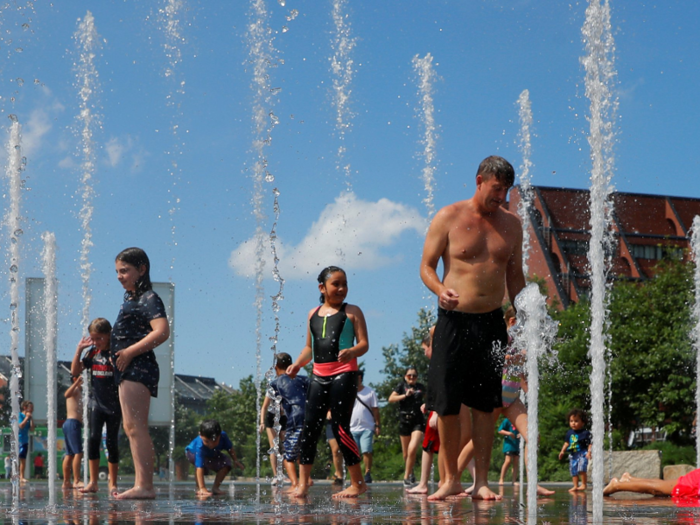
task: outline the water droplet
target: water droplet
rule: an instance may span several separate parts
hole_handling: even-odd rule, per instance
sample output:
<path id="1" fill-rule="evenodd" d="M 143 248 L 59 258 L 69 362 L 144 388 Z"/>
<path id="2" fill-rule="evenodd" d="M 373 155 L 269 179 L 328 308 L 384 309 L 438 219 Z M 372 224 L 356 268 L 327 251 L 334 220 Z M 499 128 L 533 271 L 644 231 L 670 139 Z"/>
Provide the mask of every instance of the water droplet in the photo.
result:
<path id="1" fill-rule="evenodd" d="M 16 80 L 17 83 L 20 87 L 24 85 L 24 81 L 23 79 L 18 77 Z"/>
<path id="2" fill-rule="evenodd" d="M 287 26 L 283 26 L 282 29 L 282 33 L 285 33 L 289 31 L 287 30 L 289 30 Z"/>
<path id="3" fill-rule="evenodd" d="M 297 17 L 299 13 L 297 9 L 293 9 L 293 11 L 292 9 L 287 17 L 286 16 L 287 21 L 289 21 L 293 20 Z"/>

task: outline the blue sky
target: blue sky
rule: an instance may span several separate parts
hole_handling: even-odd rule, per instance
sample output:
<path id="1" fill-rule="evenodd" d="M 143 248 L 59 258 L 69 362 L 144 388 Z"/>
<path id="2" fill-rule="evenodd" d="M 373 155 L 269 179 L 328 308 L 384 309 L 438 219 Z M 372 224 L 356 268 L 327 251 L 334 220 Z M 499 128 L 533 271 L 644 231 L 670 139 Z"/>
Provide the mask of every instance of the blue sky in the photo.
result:
<path id="1" fill-rule="evenodd" d="M 540 185 L 587 188 L 590 168 L 583 76 L 581 31 L 587 2 L 482 1 L 346 2 L 344 20 L 356 45 L 351 52 L 353 78 L 349 85 L 350 127 L 346 133 L 344 163 L 350 164 L 352 194 L 344 195 L 347 179 L 337 167 L 340 140 L 336 131 L 330 62 L 334 32 L 330 0 L 267 1 L 268 21 L 279 62 L 269 70 L 271 87 L 279 88 L 270 109 L 279 120 L 265 151 L 275 183 L 264 183 L 265 230 L 272 228 L 272 188 L 278 188 L 281 211 L 278 229 L 282 276 L 286 278 L 278 349 L 296 356 L 304 344 L 306 312 L 317 303 L 316 274 L 329 263 L 347 267 L 351 301 L 367 315 L 370 345 L 366 361 L 370 382 L 380 379 L 381 347 L 398 342 L 416 320 L 419 307 L 433 305 L 419 279 L 418 268 L 426 219 L 418 87 L 411 59 L 431 53 L 437 77 L 433 93 L 438 134 L 434 200 L 436 207 L 473 195 L 476 166 L 486 155 L 501 154 L 519 167 L 517 98 L 524 89 L 529 89 L 534 119 L 532 183 Z M 167 2 L 75 1 L 64 3 L 37 2 L 3 9 L 0 46 L 0 108 L 4 116 L 15 113 L 23 127 L 27 185 L 23 195 L 22 277 L 40 276 L 41 233 L 53 230 L 58 244 L 59 309 L 59 358 L 70 359 L 80 335 L 81 289 L 78 262 L 82 233 L 78 216 L 81 203 L 77 77 L 74 65 L 80 56 L 74 36 L 78 22 L 91 9 L 102 44 L 94 57 L 101 87 L 92 99 L 102 123 L 95 131 L 94 233 L 91 317 L 116 318 L 123 294 L 114 275 L 114 256 L 126 246 L 141 246 L 152 257 L 152 279 L 176 284 L 176 372 L 210 376 L 232 384 L 255 371 L 255 294 L 253 280 L 245 274 L 254 262 L 244 248 L 255 232 L 250 165 L 254 164 L 252 110 L 254 97 L 246 34 L 251 10 L 246 1 L 177 2 L 181 59 L 169 77 L 161 12 Z M 700 197 L 699 106 L 696 93 L 700 80 L 700 36 L 691 23 L 700 19 L 700 4 L 691 0 L 656 3 L 611 1 L 618 76 L 619 116 L 614 185 L 620 191 Z M 262 343 L 264 369 L 271 361 L 272 310 L 269 296 L 278 291 L 267 266 Z M 8 319 L 0 325 L 0 338 L 9 349 Z M 0 294 L 10 312 L 6 271 Z"/>

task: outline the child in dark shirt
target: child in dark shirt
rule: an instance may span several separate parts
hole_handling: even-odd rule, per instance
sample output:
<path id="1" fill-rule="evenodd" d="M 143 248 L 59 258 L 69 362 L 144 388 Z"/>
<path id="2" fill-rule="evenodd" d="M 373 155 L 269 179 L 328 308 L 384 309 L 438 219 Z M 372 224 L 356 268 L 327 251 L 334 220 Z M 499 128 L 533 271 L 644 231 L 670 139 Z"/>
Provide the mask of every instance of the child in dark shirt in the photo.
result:
<path id="1" fill-rule="evenodd" d="M 568 413 L 567 418 L 570 428 L 566 435 L 565 442 L 559 454 L 559 460 L 561 460 L 567 451 L 569 452 L 570 472 L 573 479 L 573 486 L 568 492 L 582 491 L 586 491 L 587 479 L 587 470 L 588 462 L 591 457 L 591 433 L 585 427 L 587 423 L 587 415 L 583 410 L 577 409 L 573 409 Z M 581 480 L 581 484 L 579 484 L 579 475 Z"/>
<path id="2" fill-rule="evenodd" d="M 88 453 L 90 481 L 81 491 L 86 493 L 97 492 L 99 471 L 100 453 L 103 426 L 106 425 L 106 444 L 108 460 L 108 479 L 109 495 L 117 490 L 116 482 L 118 473 L 119 454 L 118 436 L 122 418 L 118 389 L 114 377 L 114 368 L 110 353 L 110 338 L 112 327 L 108 320 L 101 318 L 95 318 L 88 327 L 89 336 L 82 338 L 78 345 L 71 367 L 71 375 L 78 376 L 84 370 L 88 370 L 90 377 L 91 394 L 89 404 L 89 422 Z"/>
<path id="3" fill-rule="evenodd" d="M 188 461 L 196 466 L 196 493 L 198 497 L 205 497 L 224 494 L 219 488 L 221 483 L 232 467 L 232 462 L 240 468 L 245 468 L 237 459 L 232 443 L 217 421 L 212 419 L 201 422 L 199 435 L 186 448 L 186 454 Z M 206 488 L 204 476 L 208 474 L 210 470 L 216 471 L 216 475 L 211 492 Z M 228 452 L 230 458 L 222 453 L 223 449 Z"/>

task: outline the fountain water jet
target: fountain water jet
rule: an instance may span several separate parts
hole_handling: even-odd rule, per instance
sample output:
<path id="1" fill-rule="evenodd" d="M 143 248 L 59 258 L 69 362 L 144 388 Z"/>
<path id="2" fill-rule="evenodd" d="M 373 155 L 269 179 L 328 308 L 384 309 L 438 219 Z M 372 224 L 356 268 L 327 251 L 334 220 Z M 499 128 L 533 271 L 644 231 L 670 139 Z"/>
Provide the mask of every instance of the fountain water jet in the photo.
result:
<path id="1" fill-rule="evenodd" d="M 42 236 L 44 247 L 42 253 L 43 271 L 45 280 L 44 299 L 45 330 L 44 337 L 44 345 L 46 354 L 47 392 L 47 425 L 48 429 L 47 440 L 49 501 L 48 506 L 49 512 L 55 512 L 56 506 L 56 484 L 57 472 L 56 439 L 57 432 L 56 428 L 57 376 L 56 337 L 57 315 L 56 245 L 55 233 L 45 232 Z"/>
<path id="2" fill-rule="evenodd" d="M 80 254 L 80 263 L 83 306 L 81 316 L 81 325 L 83 329 L 83 335 L 88 335 L 87 330 L 90 320 L 90 308 L 92 300 L 90 281 L 92 270 L 89 254 L 93 245 L 91 224 L 94 209 L 93 205 L 94 191 L 92 181 L 96 168 L 94 134 L 101 124 L 99 115 L 94 111 L 95 103 L 94 96 L 99 90 L 98 74 L 95 63 L 96 53 L 100 46 L 100 39 L 96 29 L 92 13 L 88 11 L 83 20 L 78 19 L 78 28 L 74 35 L 80 57 L 76 65 L 76 84 L 80 98 L 78 119 L 82 125 L 80 133 L 82 158 L 81 169 L 82 199 L 83 203 L 80 212 L 81 225 L 83 232 Z M 89 390 L 86 386 L 83 390 L 83 417 L 84 425 L 83 442 L 84 450 L 88 450 L 89 422 L 88 414 Z M 88 485 L 88 457 L 86 453 L 83 460 L 84 484 Z M 88 373 L 86 369 L 83 373 L 83 384 L 88 385 Z"/>
<path id="3" fill-rule="evenodd" d="M 691 229 L 692 230 L 691 243 L 692 256 L 695 263 L 694 278 L 694 292 L 695 300 L 692 312 L 692 318 L 693 324 L 691 330 L 691 340 L 696 353 L 696 378 L 700 378 L 700 216 L 695 216 L 693 222 Z M 696 421 L 696 467 L 700 468 L 700 433 L 697 428 L 697 419 Z M 696 409 L 700 412 L 700 381 L 696 381 L 696 393 L 695 397 L 696 405 Z"/>
<path id="4" fill-rule="evenodd" d="M 611 197 L 613 189 L 611 181 L 614 169 L 613 147 L 617 100 L 613 95 L 615 75 L 614 64 L 614 47 L 610 19 L 610 6 L 608 0 L 590 0 L 582 30 L 587 55 L 581 59 L 585 72 L 585 92 L 590 101 L 589 132 L 588 140 L 591 150 L 590 223 L 591 227 L 588 257 L 590 268 L 591 297 L 590 356 L 592 365 L 591 380 L 593 515 L 594 523 L 602 522 L 604 477 L 604 404 L 607 337 L 605 333 L 607 306 L 607 278 L 614 241 L 612 230 L 613 203 Z"/>
<path id="5" fill-rule="evenodd" d="M 528 439 L 528 487 L 527 491 L 528 523 L 535 523 L 537 516 L 537 493 L 538 471 L 537 461 L 539 436 L 538 419 L 539 373 L 539 362 L 541 358 L 545 357 L 557 334 L 557 323 L 550 318 L 547 312 L 546 298 L 541 294 L 536 283 L 530 283 L 518 295 L 515 300 L 515 305 L 517 312 L 517 323 L 512 331 L 514 349 L 525 349 L 527 353 L 526 363 L 528 387 L 527 398 L 528 423 L 527 427 Z"/>
<path id="6" fill-rule="evenodd" d="M 10 134 L 7 146 L 8 159 L 6 173 L 9 183 L 9 194 L 10 200 L 5 220 L 8 227 L 10 240 L 9 257 L 10 310 L 11 314 L 10 350 L 12 365 L 12 372 L 10 380 L 11 406 L 11 414 L 10 421 L 12 428 L 11 450 L 12 466 L 12 511 L 17 513 L 19 506 L 19 482 L 24 473 L 20 473 L 18 460 L 19 446 L 19 415 L 20 409 L 19 400 L 21 396 L 19 381 L 22 375 L 18 352 L 20 325 L 18 312 L 19 300 L 20 237 L 22 234 L 20 205 L 23 183 L 21 176 L 25 161 L 22 156 L 21 145 L 21 127 L 15 115 L 9 115 L 12 122 L 9 130 Z"/>
<path id="7" fill-rule="evenodd" d="M 412 61 L 414 69 L 418 77 L 420 104 L 419 112 L 424 128 L 424 135 L 422 141 L 424 148 L 421 155 L 424 160 L 422 175 L 426 196 L 423 200 L 426 206 L 429 220 L 435 213 L 434 198 L 435 171 L 437 130 L 434 116 L 433 85 L 437 76 L 432 66 L 433 58 L 429 52 L 423 59 L 416 54 Z"/>

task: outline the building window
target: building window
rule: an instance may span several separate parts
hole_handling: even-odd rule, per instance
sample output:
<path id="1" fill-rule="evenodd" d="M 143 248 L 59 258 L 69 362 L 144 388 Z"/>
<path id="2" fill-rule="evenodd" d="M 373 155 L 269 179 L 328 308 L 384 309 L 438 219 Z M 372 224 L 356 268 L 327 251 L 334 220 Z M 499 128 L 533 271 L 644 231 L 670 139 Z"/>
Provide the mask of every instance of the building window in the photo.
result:
<path id="1" fill-rule="evenodd" d="M 587 255 L 589 247 L 588 241 L 582 240 L 560 240 L 560 245 L 562 250 L 568 255 Z"/>
<path id="2" fill-rule="evenodd" d="M 632 245 L 632 255 L 636 258 L 659 260 L 665 258 L 670 258 L 680 260 L 683 256 L 683 249 L 675 246 L 649 245 Z"/>

